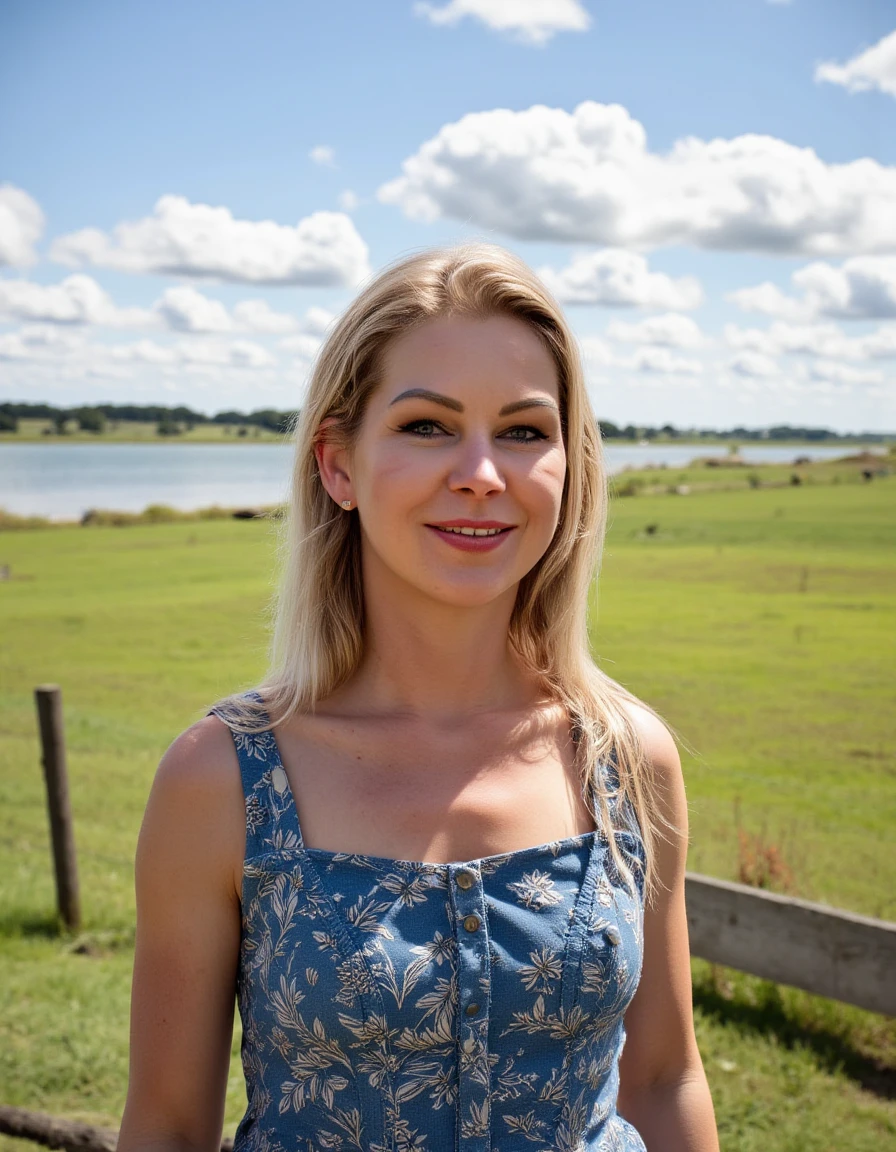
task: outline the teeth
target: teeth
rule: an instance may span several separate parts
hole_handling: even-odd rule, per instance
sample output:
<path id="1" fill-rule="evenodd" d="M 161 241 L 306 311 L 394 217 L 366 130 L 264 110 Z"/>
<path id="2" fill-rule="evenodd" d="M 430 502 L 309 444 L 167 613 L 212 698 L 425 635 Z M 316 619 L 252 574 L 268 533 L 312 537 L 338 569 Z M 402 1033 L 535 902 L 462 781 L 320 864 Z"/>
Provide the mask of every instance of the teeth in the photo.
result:
<path id="1" fill-rule="evenodd" d="M 492 536 L 498 534 L 503 529 L 477 529 L 465 527 L 445 527 L 440 530 L 444 531 L 469 536 Z"/>

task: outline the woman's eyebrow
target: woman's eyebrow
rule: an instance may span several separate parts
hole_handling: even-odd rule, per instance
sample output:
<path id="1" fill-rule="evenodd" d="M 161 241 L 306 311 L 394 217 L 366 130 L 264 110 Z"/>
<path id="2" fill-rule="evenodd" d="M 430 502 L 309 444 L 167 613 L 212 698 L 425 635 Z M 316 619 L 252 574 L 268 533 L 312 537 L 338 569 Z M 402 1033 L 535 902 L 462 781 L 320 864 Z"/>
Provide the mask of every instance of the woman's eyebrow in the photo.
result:
<path id="1" fill-rule="evenodd" d="M 505 416 L 526 409 L 536 407 L 541 407 L 549 409 L 555 412 L 559 415 L 559 408 L 553 401 L 546 399 L 537 397 L 533 397 L 513 402 L 501 408 L 499 414 L 501 416 Z"/>
<path id="2" fill-rule="evenodd" d="M 412 398 L 428 400 L 457 412 L 464 412 L 464 407 L 460 402 L 454 399 L 427 389 L 415 388 L 402 392 L 391 401 L 389 407 L 401 401 Z M 499 416 L 506 416 L 525 409 L 537 407 L 547 408 L 559 414 L 559 408 L 553 401 L 538 397 L 532 397 L 515 401 L 502 407 L 499 412 Z"/>
<path id="3" fill-rule="evenodd" d="M 464 407 L 460 402 L 451 398 L 424 388 L 414 388 L 402 392 L 391 401 L 389 407 L 403 400 L 413 398 L 428 400 L 458 412 L 464 412 Z"/>

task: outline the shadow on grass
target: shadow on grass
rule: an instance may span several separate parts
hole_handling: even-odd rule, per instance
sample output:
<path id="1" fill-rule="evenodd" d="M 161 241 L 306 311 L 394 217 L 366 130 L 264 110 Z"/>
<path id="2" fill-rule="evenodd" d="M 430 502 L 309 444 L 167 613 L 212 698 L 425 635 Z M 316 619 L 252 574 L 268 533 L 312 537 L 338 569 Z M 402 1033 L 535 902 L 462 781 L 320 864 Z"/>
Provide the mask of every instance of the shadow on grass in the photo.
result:
<path id="1" fill-rule="evenodd" d="M 23 940 L 42 940 L 59 944 L 64 952 L 74 955 L 101 957 L 117 952 L 130 950 L 134 948 L 135 931 L 133 925 L 97 927 L 76 932 L 67 929 L 57 915 L 50 913 L 19 912 L 13 911 L 0 914 L 0 941 Z"/>
<path id="2" fill-rule="evenodd" d="M 0 939 L 42 938 L 49 940 L 60 940 L 73 939 L 73 934 L 66 930 L 57 914 L 53 913 L 39 913 L 13 910 L 0 914 Z"/>
<path id="3" fill-rule="evenodd" d="M 819 1065 L 828 1072 L 843 1074 L 863 1089 L 883 1099 L 896 1100 L 896 1069 L 883 1058 L 863 1052 L 849 1032 L 849 1026 L 835 1021 L 828 1023 L 820 1019 L 798 1020 L 795 1010 L 786 1004 L 778 987 L 773 984 L 757 981 L 755 1000 L 736 993 L 730 997 L 715 986 L 711 976 L 693 983 L 693 1005 L 706 1017 L 723 1026 L 727 1025 L 775 1039 L 780 1045 L 788 1049 L 802 1048 L 813 1053 Z"/>

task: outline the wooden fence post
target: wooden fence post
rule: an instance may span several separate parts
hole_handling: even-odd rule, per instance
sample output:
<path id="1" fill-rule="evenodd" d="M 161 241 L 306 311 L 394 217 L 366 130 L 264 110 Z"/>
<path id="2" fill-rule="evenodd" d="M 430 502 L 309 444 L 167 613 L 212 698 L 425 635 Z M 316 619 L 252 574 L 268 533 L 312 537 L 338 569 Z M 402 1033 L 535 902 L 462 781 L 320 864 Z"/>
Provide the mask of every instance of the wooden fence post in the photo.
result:
<path id="1" fill-rule="evenodd" d="M 68 929 L 77 930 L 80 926 L 81 918 L 73 824 L 69 795 L 64 737 L 61 690 L 58 685 L 42 685 L 35 690 L 42 748 L 42 760 L 46 784 L 59 912 Z"/>

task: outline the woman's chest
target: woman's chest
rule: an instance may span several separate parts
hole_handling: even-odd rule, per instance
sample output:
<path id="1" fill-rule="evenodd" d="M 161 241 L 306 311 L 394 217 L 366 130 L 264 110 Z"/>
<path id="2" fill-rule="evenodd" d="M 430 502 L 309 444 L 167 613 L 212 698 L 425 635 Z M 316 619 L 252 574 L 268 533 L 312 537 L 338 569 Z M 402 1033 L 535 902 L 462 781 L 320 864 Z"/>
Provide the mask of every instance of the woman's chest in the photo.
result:
<path id="1" fill-rule="evenodd" d="M 279 740 L 283 764 L 295 801 L 305 846 L 329 851 L 439 863 L 497 855 L 593 831 L 594 822 L 572 754 L 555 737 L 532 741 L 523 747 L 508 746 L 498 741 L 446 738 L 411 731 L 390 733 L 387 740 L 361 733 L 353 740 L 328 740 L 306 736 Z"/>
<path id="2" fill-rule="evenodd" d="M 601 1095 L 618 1054 L 622 1018 L 637 986 L 641 956 L 641 904 L 612 871 L 605 840 L 593 833 L 503 856 L 438 866 L 309 850 L 275 853 L 246 862 L 241 997 L 247 1025 L 281 1112 L 318 1096 L 346 1109 L 357 1100 L 362 1114 L 375 1114 L 375 1099 L 385 1098 L 395 1123 L 432 1124 L 434 1111 L 447 1107 L 472 1136 L 480 1123 L 502 1133 L 523 1114 L 545 1140 L 583 1092 Z"/>

